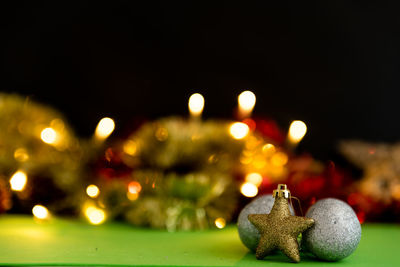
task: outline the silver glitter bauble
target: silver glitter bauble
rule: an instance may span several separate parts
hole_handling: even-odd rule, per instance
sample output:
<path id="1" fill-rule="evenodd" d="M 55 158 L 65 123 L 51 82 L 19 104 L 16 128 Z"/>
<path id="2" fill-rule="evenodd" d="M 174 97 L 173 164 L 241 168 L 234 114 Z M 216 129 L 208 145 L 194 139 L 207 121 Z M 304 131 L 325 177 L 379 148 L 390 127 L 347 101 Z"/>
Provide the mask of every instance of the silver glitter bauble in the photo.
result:
<path id="1" fill-rule="evenodd" d="M 238 230 L 239 236 L 242 242 L 246 247 L 252 251 L 255 251 L 258 245 L 260 238 L 260 234 L 256 227 L 248 220 L 248 214 L 269 214 L 271 210 L 275 200 L 270 193 L 262 196 L 258 197 L 251 202 L 243 208 L 239 215 L 238 220 Z M 294 211 L 290 208 L 292 215 Z"/>
<path id="2" fill-rule="evenodd" d="M 315 223 L 313 227 L 304 233 L 302 242 L 306 249 L 322 260 L 333 261 L 337 261 L 350 255 L 357 247 L 361 238 L 361 226 L 355 213 L 351 207 L 346 203 L 340 200 L 332 198 L 328 198 L 318 201 L 313 205 L 312 205 L 306 214 L 306 217 L 314 219 Z"/>

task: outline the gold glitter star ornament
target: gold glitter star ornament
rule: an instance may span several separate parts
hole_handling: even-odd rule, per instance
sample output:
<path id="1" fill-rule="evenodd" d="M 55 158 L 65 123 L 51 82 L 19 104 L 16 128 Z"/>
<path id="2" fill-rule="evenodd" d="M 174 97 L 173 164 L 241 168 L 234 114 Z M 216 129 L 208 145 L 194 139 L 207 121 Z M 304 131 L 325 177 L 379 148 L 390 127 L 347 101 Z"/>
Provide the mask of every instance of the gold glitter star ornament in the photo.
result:
<path id="1" fill-rule="evenodd" d="M 300 262 L 299 246 L 297 240 L 298 235 L 314 225 L 314 219 L 290 215 L 288 199 L 290 198 L 290 192 L 285 184 L 279 184 L 277 190 L 274 190 L 273 194 L 275 201 L 270 213 L 271 214 L 250 214 L 248 217 L 249 221 L 259 230 L 261 237 L 256 252 L 256 258 L 260 260 L 270 254 L 276 249 L 280 250 L 294 262 Z"/>

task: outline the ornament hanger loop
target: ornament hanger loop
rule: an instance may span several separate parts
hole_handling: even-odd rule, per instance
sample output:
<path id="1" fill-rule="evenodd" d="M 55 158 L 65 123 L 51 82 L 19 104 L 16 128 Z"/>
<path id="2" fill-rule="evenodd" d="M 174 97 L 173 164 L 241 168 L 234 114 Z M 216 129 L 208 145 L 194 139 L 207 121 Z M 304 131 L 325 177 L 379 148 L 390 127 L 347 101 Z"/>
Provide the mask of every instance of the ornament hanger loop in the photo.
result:
<path id="1" fill-rule="evenodd" d="M 289 199 L 291 196 L 290 192 L 287 188 L 287 185 L 285 184 L 278 184 L 277 189 L 273 191 L 273 197 L 275 198 L 279 197 L 283 197 L 287 199 Z"/>

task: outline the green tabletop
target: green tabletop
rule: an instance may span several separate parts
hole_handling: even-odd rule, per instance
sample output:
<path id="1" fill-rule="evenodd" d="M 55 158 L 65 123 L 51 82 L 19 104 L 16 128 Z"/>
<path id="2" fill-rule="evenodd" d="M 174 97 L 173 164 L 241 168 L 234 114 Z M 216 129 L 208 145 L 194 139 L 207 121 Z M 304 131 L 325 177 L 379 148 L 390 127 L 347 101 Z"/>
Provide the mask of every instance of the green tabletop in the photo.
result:
<path id="1" fill-rule="evenodd" d="M 47 222 L 39 223 L 29 216 L 19 216 L 3 215 L 0 219 L 0 265 L 120 265 L 149 266 L 153 265 L 164 266 L 270 266 L 283 265 L 290 266 L 289 261 L 282 255 L 278 254 L 259 261 L 241 244 L 235 227 L 231 226 L 221 230 L 169 233 L 164 231 L 138 228 L 120 223 L 110 223 L 98 226 L 92 226 L 77 220 L 53 219 Z M 335 265 L 348 266 L 400 266 L 400 225 L 366 224 L 363 228 L 361 243 L 355 253 L 342 261 L 333 263 L 317 261 L 303 254 L 300 266 L 331 266 Z"/>

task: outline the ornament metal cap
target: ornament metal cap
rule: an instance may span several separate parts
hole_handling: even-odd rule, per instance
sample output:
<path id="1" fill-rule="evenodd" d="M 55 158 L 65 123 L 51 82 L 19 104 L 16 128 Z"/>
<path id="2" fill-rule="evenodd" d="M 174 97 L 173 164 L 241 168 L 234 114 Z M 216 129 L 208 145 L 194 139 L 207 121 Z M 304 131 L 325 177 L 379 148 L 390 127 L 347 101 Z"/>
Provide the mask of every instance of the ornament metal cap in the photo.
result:
<path id="1" fill-rule="evenodd" d="M 273 197 L 275 198 L 279 197 L 283 197 L 287 199 L 291 198 L 290 197 L 290 192 L 287 188 L 287 185 L 285 184 L 278 184 L 277 189 L 275 190 L 273 190 Z"/>

